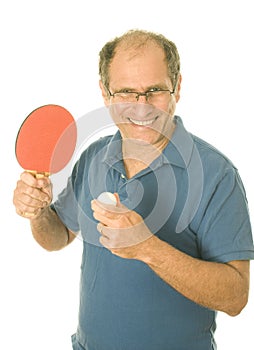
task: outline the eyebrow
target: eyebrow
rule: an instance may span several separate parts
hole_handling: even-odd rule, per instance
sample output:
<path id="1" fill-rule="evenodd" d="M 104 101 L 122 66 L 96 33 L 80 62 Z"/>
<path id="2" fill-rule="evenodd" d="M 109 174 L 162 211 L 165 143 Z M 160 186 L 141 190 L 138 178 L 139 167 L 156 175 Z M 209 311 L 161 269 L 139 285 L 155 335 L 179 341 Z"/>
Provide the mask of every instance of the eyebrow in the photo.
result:
<path id="1" fill-rule="evenodd" d="M 156 83 L 154 84 L 153 84 L 147 87 L 144 91 L 148 91 L 152 89 L 153 88 L 157 88 L 166 89 L 168 88 L 165 83 Z M 121 92 L 127 90 L 127 91 L 134 92 L 142 92 L 130 87 L 122 87 L 124 88 L 117 89 L 114 91 Z"/>

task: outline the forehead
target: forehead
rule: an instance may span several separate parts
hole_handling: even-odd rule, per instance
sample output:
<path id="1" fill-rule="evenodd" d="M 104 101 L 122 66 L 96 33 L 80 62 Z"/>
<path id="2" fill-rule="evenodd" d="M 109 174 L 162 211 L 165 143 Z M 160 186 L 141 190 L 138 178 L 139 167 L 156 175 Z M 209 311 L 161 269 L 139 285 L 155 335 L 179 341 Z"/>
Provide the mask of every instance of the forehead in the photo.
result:
<path id="1" fill-rule="evenodd" d="M 133 47 L 122 45 L 118 47 L 110 65 L 109 71 L 110 83 L 111 86 L 120 87 L 125 86 L 127 87 L 148 86 L 158 83 L 163 82 L 167 79 L 169 79 L 167 63 L 164 50 L 155 43 L 150 43 L 145 45 L 141 45 Z"/>

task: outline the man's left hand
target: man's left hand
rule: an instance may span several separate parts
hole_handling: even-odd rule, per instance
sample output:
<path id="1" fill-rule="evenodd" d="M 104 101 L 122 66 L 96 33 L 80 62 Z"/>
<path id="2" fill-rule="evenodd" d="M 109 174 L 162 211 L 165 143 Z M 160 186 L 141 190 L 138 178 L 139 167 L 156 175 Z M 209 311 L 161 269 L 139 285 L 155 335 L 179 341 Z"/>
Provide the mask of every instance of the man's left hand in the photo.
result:
<path id="1" fill-rule="evenodd" d="M 137 258 L 138 252 L 149 238 L 153 235 L 144 222 L 143 218 L 139 214 L 132 210 L 129 210 L 127 207 L 120 203 L 119 196 L 115 193 L 117 200 L 117 206 L 106 204 L 94 199 L 91 203 L 94 218 L 99 221 L 97 228 L 101 235 L 100 239 L 100 243 L 114 254 L 123 258 L 132 259 Z"/>

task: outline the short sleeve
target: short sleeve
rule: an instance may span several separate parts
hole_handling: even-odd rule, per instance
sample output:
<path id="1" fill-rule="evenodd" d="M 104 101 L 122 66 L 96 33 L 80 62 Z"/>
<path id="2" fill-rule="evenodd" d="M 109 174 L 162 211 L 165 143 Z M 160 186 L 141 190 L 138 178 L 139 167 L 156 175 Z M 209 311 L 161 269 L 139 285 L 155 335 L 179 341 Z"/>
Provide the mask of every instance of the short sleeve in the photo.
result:
<path id="1" fill-rule="evenodd" d="M 74 192 L 74 185 L 76 177 L 76 168 L 74 167 L 72 174 L 69 178 L 66 186 L 58 196 L 56 201 L 51 205 L 52 209 L 56 211 L 57 214 L 66 227 L 70 230 L 76 233 L 80 231 L 78 219 L 79 207 L 78 202 L 76 196 Z"/>
<path id="2" fill-rule="evenodd" d="M 254 259 L 254 251 L 250 220 L 249 215 L 248 205 L 243 185 L 237 170 L 231 167 L 226 170 L 224 175 L 214 188 L 214 190 L 210 197 L 198 232 L 201 255 L 204 260 L 222 262 L 228 262 L 234 260 L 247 260 Z"/>

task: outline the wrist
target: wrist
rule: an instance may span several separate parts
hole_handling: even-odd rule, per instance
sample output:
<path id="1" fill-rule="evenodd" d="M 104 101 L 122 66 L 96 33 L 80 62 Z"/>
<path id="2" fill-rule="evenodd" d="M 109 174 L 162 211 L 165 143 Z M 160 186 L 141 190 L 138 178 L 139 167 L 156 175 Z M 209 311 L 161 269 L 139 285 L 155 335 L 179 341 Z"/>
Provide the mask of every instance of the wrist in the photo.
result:
<path id="1" fill-rule="evenodd" d="M 152 236 L 140 244 L 137 250 L 136 255 L 136 259 L 141 261 L 149 265 L 160 265 L 163 261 L 161 256 L 161 252 L 162 246 L 167 243 L 160 240 L 157 236 L 153 235 Z"/>
<path id="2" fill-rule="evenodd" d="M 30 219 L 30 222 L 36 221 L 37 220 L 43 216 L 50 210 L 49 206 L 46 207 L 42 208 L 41 208 L 36 211 L 29 219 Z"/>

